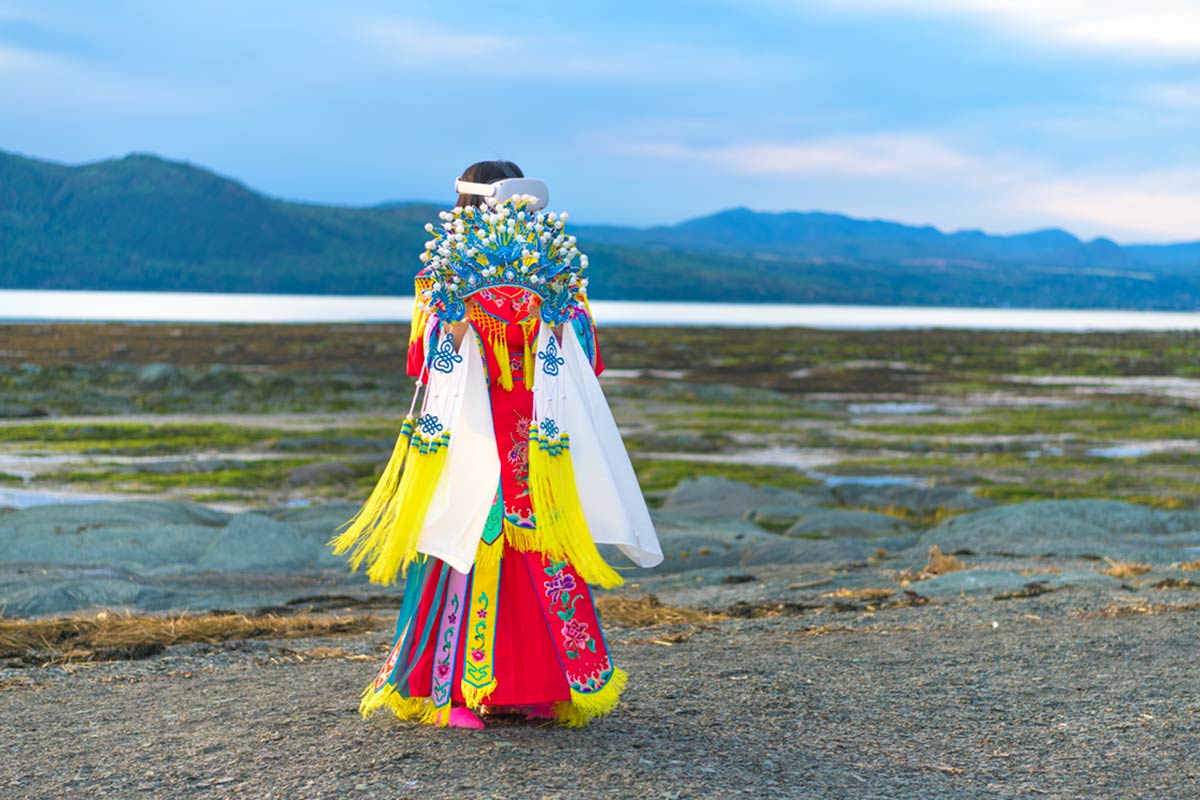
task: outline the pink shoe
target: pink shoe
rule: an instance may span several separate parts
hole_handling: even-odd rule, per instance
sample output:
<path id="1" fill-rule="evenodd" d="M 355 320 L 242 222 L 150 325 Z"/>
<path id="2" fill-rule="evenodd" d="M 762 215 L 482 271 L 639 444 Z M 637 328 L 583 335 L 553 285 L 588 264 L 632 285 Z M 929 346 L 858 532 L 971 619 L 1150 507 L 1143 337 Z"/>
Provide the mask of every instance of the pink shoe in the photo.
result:
<path id="1" fill-rule="evenodd" d="M 454 727 L 479 730 L 485 728 L 485 724 L 475 713 L 468 708 L 463 706 L 458 706 L 451 709 L 448 724 L 450 727 Z"/>
<path id="2" fill-rule="evenodd" d="M 527 720 L 544 719 L 557 719 L 553 702 L 544 702 L 530 705 L 525 712 L 525 716 Z"/>

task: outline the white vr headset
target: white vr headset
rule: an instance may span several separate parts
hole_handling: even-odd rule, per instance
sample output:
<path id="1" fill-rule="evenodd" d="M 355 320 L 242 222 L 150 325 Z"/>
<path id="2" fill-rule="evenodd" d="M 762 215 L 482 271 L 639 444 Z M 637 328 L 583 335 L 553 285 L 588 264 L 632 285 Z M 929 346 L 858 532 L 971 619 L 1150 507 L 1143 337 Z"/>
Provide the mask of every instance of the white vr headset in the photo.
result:
<path id="1" fill-rule="evenodd" d="M 518 195 L 531 195 L 537 199 L 528 209 L 536 211 L 546 207 L 549 197 L 548 186 L 541 180 L 529 178 L 508 178 L 489 183 L 478 183 L 465 181 L 455 178 L 455 191 L 460 194 L 464 194 L 495 198 L 498 203 Z"/>

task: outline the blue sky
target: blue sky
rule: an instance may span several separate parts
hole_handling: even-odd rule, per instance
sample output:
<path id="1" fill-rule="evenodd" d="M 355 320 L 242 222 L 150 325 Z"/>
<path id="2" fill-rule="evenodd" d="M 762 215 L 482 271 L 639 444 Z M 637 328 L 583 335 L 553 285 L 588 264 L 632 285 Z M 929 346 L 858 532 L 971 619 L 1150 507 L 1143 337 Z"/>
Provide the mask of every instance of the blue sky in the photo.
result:
<path id="1" fill-rule="evenodd" d="M 1124 242 L 1200 239 L 1200 3 L 1195 0 L 694 0 L 690 2 L 512 3 L 106 0 L 0 0 L 0 149 L 73 163 L 145 151 L 208 166 L 272 195 L 315 202 L 369 204 L 394 199 L 449 200 L 453 176 L 473 160 L 506 156 L 551 185 L 553 208 L 568 209 L 580 223 L 660 224 L 740 205 L 762 210 L 820 210 L 1000 233 L 1052 226 Z"/>

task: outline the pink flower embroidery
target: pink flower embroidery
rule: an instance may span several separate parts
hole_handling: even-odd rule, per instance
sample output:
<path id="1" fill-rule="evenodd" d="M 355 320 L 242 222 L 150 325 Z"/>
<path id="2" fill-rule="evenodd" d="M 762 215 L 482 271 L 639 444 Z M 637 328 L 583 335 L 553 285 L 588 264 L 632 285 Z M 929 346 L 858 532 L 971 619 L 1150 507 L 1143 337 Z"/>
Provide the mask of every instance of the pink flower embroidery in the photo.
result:
<path id="1" fill-rule="evenodd" d="M 448 663 L 443 662 L 436 665 L 435 672 L 438 679 L 444 680 L 449 677 L 450 668 Z"/>
<path id="2" fill-rule="evenodd" d="M 485 654 L 482 650 L 476 649 L 471 652 L 472 659 L 476 662 L 481 662 L 484 660 Z"/>
<path id="3" fill-rule="evenodd" d="M 589 639 L 588 626 L 584 623 L 572 619 L 565 622 L 561 630 L 562 635 L 567 648 L 573 650 L 581 650 L 586 648 Z"/>

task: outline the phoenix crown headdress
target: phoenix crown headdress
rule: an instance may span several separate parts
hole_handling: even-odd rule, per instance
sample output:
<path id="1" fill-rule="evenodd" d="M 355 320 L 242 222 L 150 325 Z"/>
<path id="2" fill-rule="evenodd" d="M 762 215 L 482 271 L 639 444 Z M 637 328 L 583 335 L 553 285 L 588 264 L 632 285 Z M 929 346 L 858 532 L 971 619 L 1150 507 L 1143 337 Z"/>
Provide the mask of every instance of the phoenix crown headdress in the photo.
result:
<path id="1" fill-rule="evenodd" d="M 534 211 L 538 199 L 525 193 L 500 201 L 488 196 L 483 207 L 459 207 L 439 214 L 440 227 L 428 222 L 424 229 L 433 234 L 420 257 L 433 281 L 426 293 L 427 302 L 443 320 L 458 321 L 465 316 L 465 300 L 477 291 L 496 286 L 514 286 L 531 290 L 541 298 L 541 318 L 547 323 L 558 324 L 568 317 L 572 308 L 585 299 L 588 280 L 584 275 L 589 259 L 576 248 L 576 238 L 565 231 L 566 213 Z"/>

